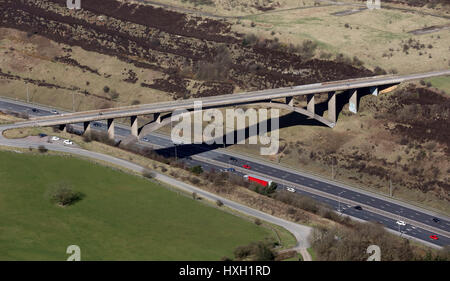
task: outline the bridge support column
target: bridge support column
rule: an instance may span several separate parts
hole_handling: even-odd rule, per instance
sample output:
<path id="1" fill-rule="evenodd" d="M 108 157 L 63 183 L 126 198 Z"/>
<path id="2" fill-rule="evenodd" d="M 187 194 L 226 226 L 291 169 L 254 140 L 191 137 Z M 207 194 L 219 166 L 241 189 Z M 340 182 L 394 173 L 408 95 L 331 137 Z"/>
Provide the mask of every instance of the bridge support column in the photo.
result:
<path id="1" fill-rule="evenodd" d="M 290 106 L 294 106 L 294 101 L 293 97 L 286 97 L 286 104 L 288 104 Z"/>
<path id="2" fill-rule="evenodd" d="M 377 96 L 378 96 L 378 87 L 370 87 L 370 88 L 369 90 L 372 95 Z"/>
<path id="3" fill-rule="evenodd" d="M 86 135 L 91 133 L 91 125 L 89 121 L 85 122 L 84 123 L 83 129 L 84 127 L 83 135 Z"/>
<path id="4" fill-rule="evenodd" d="M 308 94 L 307 97 L 307 111 L 311 113 L 313 117 L 315 114 L 315 101 L 314 94 Z"/>
<path id="5" fill-rule="evenodd" d="M 334 91 L 328 93 L 328 120 L 334 123 L 336 123 L 336 92 Z"/>
<path id="6" fill-rule="evenodd" d="M 66 124 L 62 124 L 60 125 L 59 126 L 59 130 L 63 132 L 67 132 L 67 125 Z"/>
<path id="7" fill-rule="evenodd" d="M 153 114 L 154 122 L 156 122 L 160 124 L 161 122 L 161 113 L 155 113 Z"/>
<path id="8" fill-rule="evenodd" d="M 138 136 L 138 125 L 137 116 L 131 116 L 131 135 L 137 138 Z"/>
<path id="9" fill-rule="evenodd" d="M 107 126 L 108 136 L 110 139 L 114 139 L 115 138 L 114 123 L 114 119 L 107 119 Z"/>
<path id="10" fill-rule="evenodd" d="M 349 108 L 350 112 L 354 113 L 356 114 L 358 110 L 357 97 L 357 91 L 355 88 L 354 90 L 350 90 L 349 93 L 350 98 L 349 101 Z"/>

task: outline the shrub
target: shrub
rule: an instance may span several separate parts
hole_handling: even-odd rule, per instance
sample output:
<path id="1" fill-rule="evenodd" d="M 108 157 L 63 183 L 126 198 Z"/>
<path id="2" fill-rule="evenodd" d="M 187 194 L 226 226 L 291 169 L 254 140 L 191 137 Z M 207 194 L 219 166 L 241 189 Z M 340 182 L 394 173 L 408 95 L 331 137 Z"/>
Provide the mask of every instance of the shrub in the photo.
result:
<path id="1" fill-rule="evenodd" d="M 113 100 L 117 100 L 120 94 L 117 92 L 113 90 L 113 92 L 112 90 L 109 94 L 111 99 Z"/>
<path id="2" fill-rule="evenodd" d="M 52 191 L 51 196 L 51 201 L 61 206 L 68 206 L 73 204 L 76 202 L 81 200 L 84 196 L 82 193 L 73 191 L 70 187 L 63 183 L 61 183 Z"/>
<path id="3" fill-rule="evenodd" d="M 45 153 L 49 150 L 43 145 L 39 145 L 38 147 L 38 151 L 41 153 Z"/>
<path id="4" fill-rule="evenodd" d="M 203 170 L 201 166 L 200 165 L 196 165 L 198 166 L 195 166 L 191 168 L 191 172 L 197 175 L 201 175 L 199 174 L 203 173 Z"/>
<path id="5" fill-rule="evenodd" d="M 219 207 L 223 206 L 224 204 L 221 200 L 217 200 L 216 203 Z"/>
<path id="6" fill-rule="evenodd" d="M 253 242 L 248 245 L 242 246 L 237 247 L 234 252 L 235 259 L 241 260 L 264 261 L 271 261 L 275 259 L 275 255 L 272 249 L 274 245 L 273 243 L 261 242 Z"/>
<path id="7" fill-rule="evenodd" d="M 155 177 L 155 173 L 153 171 L 146 169 L 145 169 L 142 174 L 145 178 L 149 178 L 150 179 Z"/>

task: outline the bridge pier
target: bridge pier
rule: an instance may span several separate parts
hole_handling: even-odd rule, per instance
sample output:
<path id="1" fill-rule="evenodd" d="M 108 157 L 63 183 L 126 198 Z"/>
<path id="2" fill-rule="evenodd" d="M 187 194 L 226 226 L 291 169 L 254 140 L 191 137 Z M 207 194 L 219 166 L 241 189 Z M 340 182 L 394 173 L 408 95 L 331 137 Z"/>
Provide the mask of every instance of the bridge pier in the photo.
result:
<path id="1" fill-rule="evenodd" d="M 336 92 L 334 91 L 328 93 L 328 120 L 331 122 L 336 123 Z"/>
<path id="2" fill-rule="evenodd" d="M 91 122 L 87 121 L 88 122 L 84 122 L 84 126 L 83 126 L 84 128 L 83 135 L 87 135 L 91 133 Z"/>
<path id="3" fill-rule="evenodd" d="M 378 87 L 370 87 L 369 90 L 372 95 L 377 96 L 378 96 Z"/>
<path id="4" fill-rule="evenodd" d="M 154 122 L 156 122 L 160 124 L 161 122 L 161 113 L 155 113 L 153 114 Z"/>
<path id="5" fill-rule="evenodd" d="M 310 94 L 306 95 L 307 97 L 307 111 L 311 113 L 313 117 L 315 114 L 315 101 L 314 94 Z"/>
<path id="6" fill-rule="evenodd" d="M 288 104 L 290 106 L 294 106 L 294 100 L 293 96 L 291 97 L 286 97 L 286 104 Z"/>
<path id="7" fill-rule="evenodd" d="M 138 138 L 138 125 L 137 116 L 131 116 L 131 135 L 137 138 Z"/>
<path id="8" fill-rule="evenodd" d="M 67 124 L 63 124 L 59 125 L 59 130 L 63 132 L 67 132 Z"/>
<path id="9" fill-rule="evenodd" d="M 107 128 L 108 136 L 110 139 L 114 139 L 115 137 L 115 133 L 114 128 L 115 130 L 114 123 L 114 119 L 107 119 Z"/>
<path id="10" fill-rule="evenodd" d="M 354 113 L 356 114 L 358 110 L 358 106 L 357 101 L 358 101 L 357 94 L 357 90 L 355 89 L 351 89 L 353 90 L 349 90 L 349 94 L 350 98 L 349 101 L 349 108 L 350 112 Z"/>

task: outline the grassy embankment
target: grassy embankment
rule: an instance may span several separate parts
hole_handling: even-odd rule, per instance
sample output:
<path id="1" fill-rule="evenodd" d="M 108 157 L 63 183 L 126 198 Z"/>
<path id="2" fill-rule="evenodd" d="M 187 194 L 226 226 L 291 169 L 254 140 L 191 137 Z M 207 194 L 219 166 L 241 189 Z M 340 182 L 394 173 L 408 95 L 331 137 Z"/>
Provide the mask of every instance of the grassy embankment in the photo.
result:
<path id="1" fill-rule="evenodd" d="M 269 229 L 197 202 L 188 197 L 178 195 L 153 182 L 80 159 L 49 155 L 36 155 L 0 152 L 0 219 L 2 223 L 0 227 L 0 260 L 64 260 L 68 257 L 65 252 L 68 245 L 76 244 L 80 246 L 82 260 L 217 260 L 224 256 L 232 257 L 233 249 L 237 246 L 268 238 L 273 239 L 273 232 Z M 74 190 L 84 194 L 86 198 L 68 207 L 60 207 L 50 202 L 47 194 L 54 185 L 60 183 L 69 186 Z"/>

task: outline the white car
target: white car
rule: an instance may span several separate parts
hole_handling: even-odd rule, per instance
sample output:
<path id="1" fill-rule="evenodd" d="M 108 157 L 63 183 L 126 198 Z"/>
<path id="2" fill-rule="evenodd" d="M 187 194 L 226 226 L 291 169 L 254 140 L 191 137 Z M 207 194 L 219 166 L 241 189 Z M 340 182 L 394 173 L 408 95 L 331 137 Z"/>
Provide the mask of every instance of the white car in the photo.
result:
<path id="1" fill-rule="evenodd" d="M 58 141 L 60 138 L 56 136 L 54 136 L 50 139 L 53 141 Z"/>
<path id="2" fill-rule="evenodd" d="M 63 143 L 67 145 L 72 145 L 73 143 L 73 142 L 67 139 L 66 140 L 65 139 Z"/>
<path id="3" fill-rule="evenodd" d="M 397 224 L 401 226 L 405 226 L 407 224 L 403 221 L 397 220 L 399 221 L 396 221 Z"/>
<path id="4" fill-rule="evenodd" d="M 286 190 L 290 192 L 295 192 L 295 189 L 291 187 L 286 187 Z"/>

